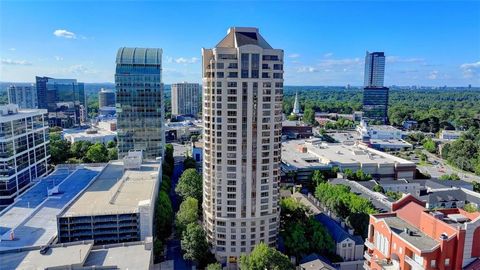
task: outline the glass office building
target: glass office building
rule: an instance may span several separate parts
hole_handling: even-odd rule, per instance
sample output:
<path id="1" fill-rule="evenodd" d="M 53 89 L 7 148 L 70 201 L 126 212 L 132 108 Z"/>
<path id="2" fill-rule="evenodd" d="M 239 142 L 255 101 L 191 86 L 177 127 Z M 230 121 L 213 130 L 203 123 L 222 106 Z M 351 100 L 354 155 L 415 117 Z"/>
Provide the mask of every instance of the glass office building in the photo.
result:
<path id="1" fill-rule="evenodd" d="M 388 106 L 389 92 L 389 88 L 385 87 L 365 87 L 363 93 L 363 116 L 366 120 L 370 121 L 374 121 L 378 123 L 385 124 L 388 122 Z"/>
<path id="2" fill-rule="evenodd" d="M 154 158 L 163 156 L 165 138 L 164 137 L 164 102 L 163 85 L 161 81 L 161 72 L 162 68 L 161 63 L 162 50 L 153 48 L 119 48 L 116 59 L 116 72 L 115 76 L 116 92 L 117 128 L 118 138 L 118 153 L 120 158 L 125 156 L 131 150 L 142 150 L 145 158 Z"/>
<path id="3" fill-rule="evenodd" d="M 0 210 L 12 203 L 17 196 L 27 188 L 28 188 L 34 179 L 46 175 L 48 163 L 50 158 L 49 151 L 49 142 L 47 118 L 47 111 L 37 109 L 19 110 L 17 105 L 11 104 L 0 106 Z"/>
<path id="4" fill-rule="evenodd" d="M 37 98 L 38 108 L 48 110 L 49 126 L 59 126 L 65 128 L 69 128 L 81 125 L 86 119 L 86 102 L 84 88 L 84 84 L 79 82 L 75 79 L 57 79 L 46 77 L 36 77 Z"/>

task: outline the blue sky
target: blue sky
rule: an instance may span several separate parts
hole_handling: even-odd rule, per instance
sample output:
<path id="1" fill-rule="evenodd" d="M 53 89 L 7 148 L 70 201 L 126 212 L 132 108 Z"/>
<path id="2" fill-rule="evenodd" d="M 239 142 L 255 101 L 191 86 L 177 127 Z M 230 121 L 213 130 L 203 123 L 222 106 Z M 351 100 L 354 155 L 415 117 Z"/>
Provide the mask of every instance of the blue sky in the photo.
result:
<path id="1" fill-rule="evenodd" d="M 169 83 L 181 81 L 201 82 L 201 47 L 210 48 L 223 38 L 229 26 L 256 26 L 272 47 L 285 49 L 285 83 L 289 85 L 362 85 L 365 50 L 386 52 L 387 58 L 385 84 L 390 85 L 480 85 L 480 1 L 394 1 L 356 1 L 352 2 L 340 1 L 243 1 L 179 1 L 175 2 L 159 1 L 65 1 L 61 2 L 49 1 L 0 1 L 0 81 L 33 81 L 36 74 L 62 78 L 75 78 L 85 82 L 113 82 L 116 50 L 121 46 L 155 47 L 163 48 L 164 82 Z"/>

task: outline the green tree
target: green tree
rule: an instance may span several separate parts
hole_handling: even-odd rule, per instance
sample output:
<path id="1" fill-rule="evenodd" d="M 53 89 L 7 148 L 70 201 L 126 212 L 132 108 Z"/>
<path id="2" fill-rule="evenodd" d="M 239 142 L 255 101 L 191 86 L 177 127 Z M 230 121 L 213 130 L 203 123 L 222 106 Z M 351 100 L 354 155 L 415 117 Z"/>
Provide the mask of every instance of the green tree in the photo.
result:
<path id="1" fill-rule="evenodd" d="M 198 174 L 196 170 L 191 168 L 184 171 L 181 176 L 175 190 L 183 199 L 190 197 L 194 198 L 201 202 L 202 198 L 202 177 Z"/>
<path id="2" fill-rule="evenodd" d="M 188 224 L 195 223 L 198 221 L 198 200 L 194 198 L 191 197 L 187 197 L 180 205 L 180 206 L 179 210 L 176 215 L 176 220 L 175 222 L 178 234 L 181 236 L 182 234 L 185 230 L 187 228 Z"/>
<path id="3" fill-rule="evenodd" d="M 285 242 L 285 246 L 288 252 L 288 254 L 292 254 L 299 258 L 306 254 L 309 250 L 309 242 L 306 237 L 306 230 L 304 225 L 300 222 L 296 222 L 286 228 L 283 235 Z"/>
<path id="4" fill-rule="evenodd" d="M 74 143 L 73 143 L 70 148 L 70 155 L 78 159 L 81 159 L 85 158 L 86 153 L 91 146 L 94 145 L 90 142 L 86 141 L 78 141 Z"/>
<path id="5" fill-rule="evenodd" d="M 398 192 L 390 191 L 388 191 L 384 194 L 388 197 L 396 201 L 402 198 L 402 193 Z"/>
<path id="6" fill-rule="evenodd" d="M 322 171 L 318 170 L 314 170 L 312 176 L 312 181 L 315 185 L 316 186 L 327 181 L 326 177 L 325 176 Z"/>
<path id="7" fill-rule="evenodd" d="M 170 164 L 165 161 L 162 164 L 162 170 L 163 174 L 164 174 L 170 177 L 173 175 L 173 168 Z"/>
<path id="8" fill-rule="evenodd" d="M 95 144 L 89 147 L 87 151 L 85 156 L 87 161 L 95 163 L 100 163 L 109 161 L 108 160 L 108 151 L 104 144 L 100 143 L 95 143 Z"/>
<path id="9" fill-rule="evenodd" d="M 298 119 L 297 115 L 293 114 L 289 114 L 291 115 L 288 115 L 287 119 L 290 121 L 297 121 Z"/>
<path id="10" fill-rule="evenodd" d="M 108 151 L 108 160 L 117 160 L 118 158 L 118 153 L 117 148 L 109 148 Z"/>
<path id="11" fill-rule="evenodd" d="M 154 240 L 153 245 L 154 260 L 155 262 L 159 262 L 160 258 L 163 253 L 163 245 L 162 241 L 157 238 L 157 239 Z"/>
<path id="12" fill-rule="evenodd" d="M 472 182 L 473 186 L 473 191 L 480 193 L 480 183 L 479 183 L 475 181 Z"/>
<path id="13" fill-rule="evenodd" d="M 166 239 L 171 233 L 171 228 L 173 220 L 173 210 L 172 206 L 171 201 L 168 195 L 165 191 L 160 191 L 158 196 L 156 205 L 155 210 L 155 214 L 156 236 L 160 239 Z"/>
<path id="14" fill-rule="evenodd" d="M 115 148 L 117 144 L 116 143 L 115 141 L 109 141 L 107 144 L 107 148 Z"/>
<path id="15" fill-rule="evenodd" d="M 430 138 L 426 138 L 428 139 L 425 139 L 423 145 L 424 149 L 431 153 L 435 153 L 436 151 L 436 145 L 434 141 Z"/>
<path id="16" fill-rule="evenodd" d="M 67 141 L 62 139 L 60 134 L 58 133 L 50 133 L 50 152 L 52 163 L 55 164 L 65 163 L 70 157 L 70 142 Z"/>
<path id="17" fill-rule="evenodd" d="M 308 221 L 306 228 L 307 228 L 307 233 L 306 231 L 308 241 L 310 245 L 309 252 L 315 252 L 321 254 L 326 254 L 334 252 L 335 245 L 334 241 L 332 237 L 325 227 L 319 222 L 312 217 Z"/>
<path id="18" fill-rule="evenodd" d="M 192 157 L 188 156 L 184 159 L 183 163 L 184 167 L 184 169 L 195 168 L 196 168 L 196 162 Z"/>
<path id="19" fill-rule="evenodd" d="M 187 227 L 182 236 L 181 241 L 181 248 L 184 253 L 183 258 L 187 260 L 191 260 L 200 263 L 206 260 L 208 256 L 209 245 L 206 240 L 206 236 L 201 226 L 195 223 L 189 223 Z"/>
<path id="20" fill-rule="evenodd" d="M 385 192 L 382 186 L 381 186 L 377 184 L 373 187 L 373 191 L 381 193 L 384 193 Z"/>
<path id="21" fill-rule="evenodd" d="M 220 263 L 214 263 L 207 265 L 207 266 L 206 270 L 222 270 L 222 267 Z"/>
<path id="22" fill-rule="evenodd" d="M 263 243 L 258 243 L 249 255 L 242 255 L 240 259 L 240 269 L 245 270 L 266 270 L 264 269 L 273 270 L 294 270 L 295 268 L 291 263 L 288 257 L 275 249 L 270 247 Z"/>
<path id="23" fill-rule="evenodd" d="M 466 211 L 470 213 L 473 213 L 478 211 L 478 207 L 471 203 L 466 204 L 463 208 Z"/>
<path id="24" fill-rule="evenodd" d="M 303 119 L 304 122 L 311 125 L 314 125 L 315 121 L 315 112 L 311 107 L 307 107 L 304 112 Z"/>

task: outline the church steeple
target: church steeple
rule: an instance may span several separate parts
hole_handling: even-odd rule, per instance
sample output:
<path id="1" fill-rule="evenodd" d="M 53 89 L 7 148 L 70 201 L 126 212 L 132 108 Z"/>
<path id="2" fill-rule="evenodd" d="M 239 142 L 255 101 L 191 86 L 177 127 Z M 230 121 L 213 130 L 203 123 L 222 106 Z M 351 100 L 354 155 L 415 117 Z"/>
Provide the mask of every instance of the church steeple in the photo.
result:
<path id="1" fill-rule="evenodd" d="M 298 92 L 296 92 L 294 104 L 292 114 L 300 114 L 300 107 L 298 99 Z"/>

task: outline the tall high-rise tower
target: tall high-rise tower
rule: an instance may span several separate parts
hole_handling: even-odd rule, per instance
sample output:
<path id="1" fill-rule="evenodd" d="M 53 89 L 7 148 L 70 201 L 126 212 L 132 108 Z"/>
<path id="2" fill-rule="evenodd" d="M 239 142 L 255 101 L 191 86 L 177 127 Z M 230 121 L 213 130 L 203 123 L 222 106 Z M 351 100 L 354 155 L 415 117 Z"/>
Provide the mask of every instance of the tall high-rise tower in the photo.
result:
<path id="1" fill-rule="evenodd" d="M 196 117 L 199 113 L 200 101 L 200 87 L 198 83 L 190 83 L 185 82 L 181 83 L 176 83 L 171 85 L 171 99 L 172 115 L 191 115 Z"/>
<path id="2" fill-rule="evenodd" d="M 283 88 L 283 50 L 272 48 L 260 34 L 257 28 L 234 27 L 229 29 L 227 34 L 214 49 L 202 49 L 203 65 L 203 118 L 205 126 L 204 132 L 203 195 L 204 226 L 217 258 L 231 265 L 235 265 L 241 254 L 249 253 L 253 249 L 255 244 L 262 242 L 275 246 L 279 227 L 279 192 L 281 149 L 281 131 Z"/>
<path id="3" fill-rule="evenodd" d="M 115 81 L 116 87 L 116 101 L 118 144 L 118 153 L 119 157 L 125 156 L 129 150 L 142 150 L 145 158 L 154 158 L 163 156 L 164 148 L 164 104 L 163 85 L 161 81 L 161 75 L 162 67 L 161 62 L 162 50 L 149 48 L 120 48 L 117 52 Z"/>
<path id="4" fill-rule="evenodd" d="M 367 50 L 365 60 L 365 70 L 363 98 L 363 106 L 364 118 L 369 121 L 373 121 L 386 124 L 388 120 L 388 109 L 389 89 L 384 86 L 385 58 L 384 52 L 375 52 L 369 53 Z"/>
<path id="5" fill-rule="evenodd" d="M 384 87 L 385 60 L 384 52 L 373 52 L 371 53 L 367 51 L 366 53 L 365 62 L 364 85 L 366 87 Z"/>

